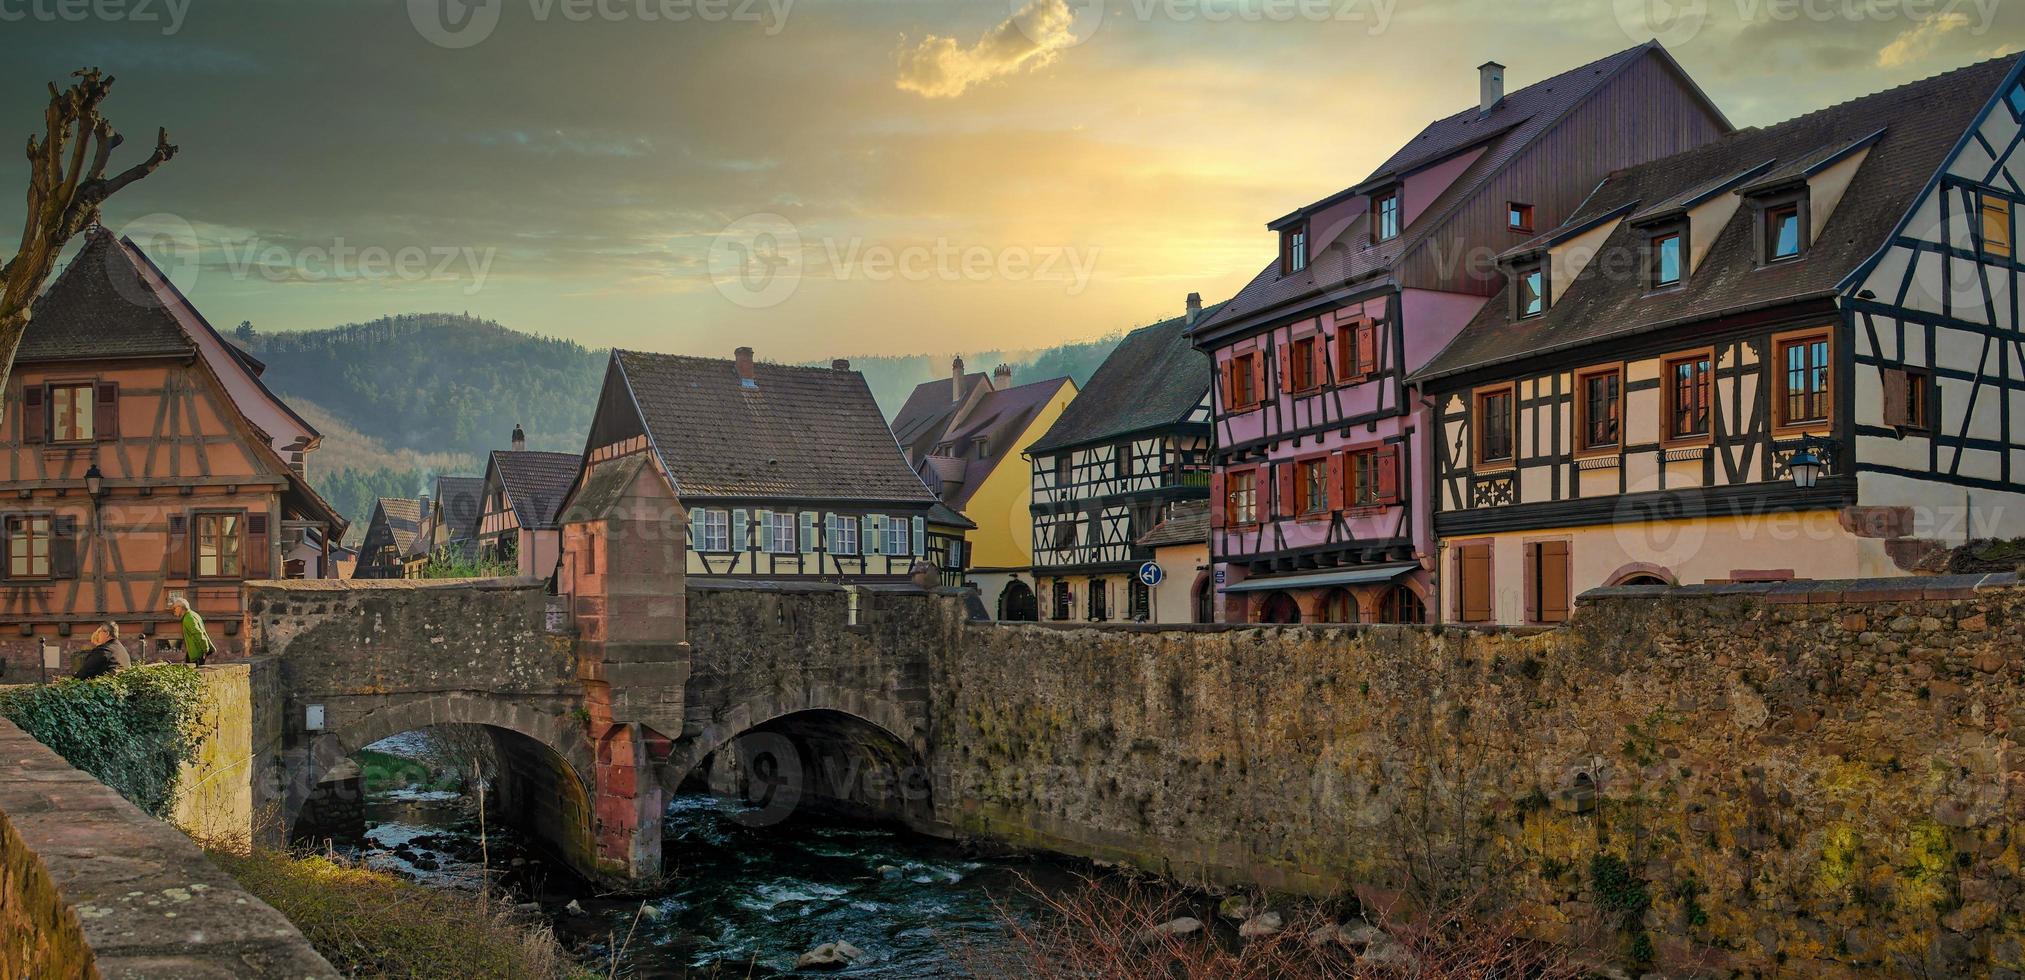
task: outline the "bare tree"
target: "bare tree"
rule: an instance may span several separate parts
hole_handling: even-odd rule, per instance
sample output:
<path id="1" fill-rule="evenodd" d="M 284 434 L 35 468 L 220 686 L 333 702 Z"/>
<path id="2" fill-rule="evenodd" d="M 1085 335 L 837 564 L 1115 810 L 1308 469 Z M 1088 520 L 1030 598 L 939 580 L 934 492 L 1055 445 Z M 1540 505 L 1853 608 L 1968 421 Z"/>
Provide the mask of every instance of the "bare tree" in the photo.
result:
<path id="1" fill-rule="evenodd" d="M 114 81 L 94 67 L 74 72 L 75 83 L 60 92 L 52 82 L 42 138 L 30 137 L 26 149 L 31 169 L 23 234 L 17 253 L 0 268 L 0 389 L 5 387 L 17 349 L 31 317 L 31 305 L 49 276 L 57 258 L 69 240 L 99 219 L 102 205 L 113 194 L 153 172 L 175 155 L 177 147 L 168 142 L 166 129 L 159 130 L 156 147 L 148 158 L 111 177 L 104 175 L 112 154 L 124 141 L 100 111 Z"/>

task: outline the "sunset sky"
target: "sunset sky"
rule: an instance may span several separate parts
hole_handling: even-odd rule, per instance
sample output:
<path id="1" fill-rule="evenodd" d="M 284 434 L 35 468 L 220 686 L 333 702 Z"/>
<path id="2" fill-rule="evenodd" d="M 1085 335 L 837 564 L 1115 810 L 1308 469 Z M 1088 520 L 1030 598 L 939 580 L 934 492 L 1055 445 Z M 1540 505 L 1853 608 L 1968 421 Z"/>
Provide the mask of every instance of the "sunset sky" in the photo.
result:
<path id="1" fill-rule="evenodd" d="M 1264 222 L 1355 182 L 1429 120 L 1475 104 L 1479 62 L 1504 62 L 1512 89 L 1658 35 L 1737 125 L 1761 124 L 2025 46 L 2025 4 L 1867 0 L 1454 0 L 1118 0 L 997 2 L 758 0 L 380 0 L 0 0 L 0 233 L 11 243 L 21 223 L 22 139 L 39 128 L 46 83 L 87 64 L 120 78 L 107 109 L 138 159 L 164 124 L 182 155 L 113 201 L 107 221 L 145 243 L 221 329 L 247 319 L 263 330 L 310 329 L 400 312 L 465 311 L 584 343 L 722 355 L 743 342 L 776 359 L 1036 346 L 1099 335 L 1180 312 L 1187 291 L 1223 299 L 1273 254 Z"/>

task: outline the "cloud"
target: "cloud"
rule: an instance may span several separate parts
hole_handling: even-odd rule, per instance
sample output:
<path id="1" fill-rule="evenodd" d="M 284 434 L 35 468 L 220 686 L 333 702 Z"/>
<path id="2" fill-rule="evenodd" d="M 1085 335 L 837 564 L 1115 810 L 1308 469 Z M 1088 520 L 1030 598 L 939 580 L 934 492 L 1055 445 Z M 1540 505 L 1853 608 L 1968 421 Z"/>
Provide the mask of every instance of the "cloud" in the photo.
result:
<path id="1" fill-rule="evenodd" d="M 1876 64 L 1883 68 L 1895 68 L 1912 62 L 1930 53 L 1940 44 L 1943 35 L 1968 26 L 1971 22 L 1967 15 L 1959 12 L 1946 12 L 1925 19 L 1913 27 L 1902 32 L 1878 52 Z"/>
<path id="2" fill-rule="evenodd" d="M 899 62 L 898 88 L 932 98 L 954 98 L 972 86 L 1029 66 L 1039 67 L 1050 63 L 1060 51 L 1077 43 L 1070 27 L 1075 17 L 1066 0 L 1032 0 L 1026 6 L 985 32 L 976 43 L 965 48 L 953 38 L 930 35 L 909 50 L 903 34 Z"/>

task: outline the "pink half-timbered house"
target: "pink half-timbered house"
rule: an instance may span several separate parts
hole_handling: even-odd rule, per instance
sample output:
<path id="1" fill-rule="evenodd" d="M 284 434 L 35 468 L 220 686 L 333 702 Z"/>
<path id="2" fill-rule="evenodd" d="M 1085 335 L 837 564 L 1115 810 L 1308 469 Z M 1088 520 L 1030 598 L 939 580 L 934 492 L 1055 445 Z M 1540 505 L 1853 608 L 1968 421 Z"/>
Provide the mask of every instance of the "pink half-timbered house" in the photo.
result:
<path id="1" fill-rule="evenodd" d="M 1193 343 L 1212 356 L 1216 468 L 1211 496 L 1211 559 L 1217 568 L 1219 616 L 1225 622 L 1418 622 L 1431 620 L 1429 581 L 1435 550 L 1428 495 L 1433 455 L 1426 409 L 1405 379 L 1444 348 L 1503 284 L 1494 256 L 1559 223 L 1611 171 L 1706 143 L 1732 127 L 1658 42 L 1650 42 L 1506 94 L 1501 64 L 1480 67 L 1480 105 L 1431 123 L 1360 183 L 1268 223 L 1279 242 L 1278 256 L 1224 307 L 1193 330 Z"/>

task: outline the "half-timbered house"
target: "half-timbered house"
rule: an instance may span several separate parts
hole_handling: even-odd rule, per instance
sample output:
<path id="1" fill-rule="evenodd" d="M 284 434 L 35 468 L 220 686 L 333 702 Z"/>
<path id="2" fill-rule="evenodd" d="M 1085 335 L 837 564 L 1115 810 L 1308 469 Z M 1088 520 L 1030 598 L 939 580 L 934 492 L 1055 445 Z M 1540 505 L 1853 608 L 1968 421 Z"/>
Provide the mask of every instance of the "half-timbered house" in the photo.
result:
<path id="1" fill-rule="evenodd" d="M 421 553 L 426 557 L 444 554 L 465 559 L 476 558 L 478 529 L 482 512 L 484 476 L 446 476 L 438 476 L 433 486 L 435 490 L 418 534 Z"/>
<path id="2" fill-rule="evenodd" d="M 1158 570 L 1157 580 L 1150 585 L 1150 604 L 1145 621 L 1157 623 L 1215 623 L 1213 575 L 1208 553 L 1209 525 L 1209 503 L 1206 499 L 1178 501 L 1170 509 L 1166 518 L 1138 539 L 1138 545 L 1150 552 L 1152 561 Z"/>
<path id="3" fill-rule="evenodd" d="M 908 583 L 936 550 L 958 550 L 970 523 L 938 500 L 905 460 L 863 377 L 841 359 L 828 368 L 793 366 L 755 361 L 751 348 L 740 347 L 731 360 L 620 350 L 612 352 L 582 465 L 563 511 L 566 557 L 560 582 L 567 593 L 578 575 L 600 574 L 612 552 L 609 508 L 623 498 L 634 509 L 662 500 L 659 524 L 683 544 L 688 577 L 879 584 Z"/>
<path id="4" fill-rule="evenodd" d="M 405 578 L 408 559 L 424 517 L 424 501 L 418 499 L 381 497 L 377 498 L 361 542 L 359 556 L 353 578 Z"/>
<path id="5" fill-rule="evenodd" d="M 1185 314 L 1128 332 L 1050 429 L 1024 451 L 1031 461 L 1033 570 L 1039 617 L 1051 620 L 1130 621 L 1148 616 L 1151 594 L 1135 573 L 1153 554 L 1138 540 L 1166 517 L 1178 501 L 1207 499 L 1210 481 L 1209 360 L 1189 343 L 1188 328 L 1215 313 L 1217 306 L 1203 307 L 1198 294 L 1189 294 Z"/>
<path id="6" fill-rule="evenodd" d="M 2016 58 L 2003 58 L 1860 98 L 1613 175 L 1564 223 L 1501 257 L 1510 284 L 1420 375 L 1441 422 L 1437 527 L 1443 539 L 1446 615 L 1461 622 L 1550 623 L 1567 618 L 1572 596 L 1601 585 L 1895 576 L 1965 538 L 2025 533 L 2025 349 L 2018 340 L 2015 210 L 2025 193 L 2025 166 L 2016 150 L 2025 107 Z"/>
<path id="7" fill-rule="evenodd" d="M 512 432 L 509 450 L 491 452 L 481 486 L 476 540 L 479 554 L 488 560 L 515 567 L 521 576 L 547 579 L 555 573 L 561 550 L 558 511 L 581 467 L 582 459 L 578 454 L 527 450 L 524 431 L 517 424 Z"/>
<path id="8" fill-rule="evenodd" d="M 224 340 L 135 244 L 94 226 L 76 256 L 36 302 L 7 384 L 0 450 L 6 456 L 0 550 L 0 667 L 17 679 L 43 663 L 44 646 L 75 650 L 98 621 L 117 620 L 143 656 L 170 657 L 181 636 L 166 605 L 178 593 L 214 623 L 213 636 L 227 656 L 239 651 L 244 580 L 280 577 L 283 555 L 314 532 L 320 543 L 341 536 L 347 524 L 304 480 L 305 460 L 321 440 L 317 432 L 262 384 L 260 363 Z"/>
<path id="9" fill-rule="evenodd" d="M 1194 330 L 1195 343 L 1214 357 L 1217 469 L 1210 550 L 1223 576 L 1218 599 L 1226 622 L 1424 622 L 1436 543 L 1422 489 L 1431 475 L 1430 424 L 1405 379 L 1452 339 L 1501 285 L 1487 258 L 1561 222 L 1606 173 L 1697 145 L 1730 130 L 1728 123 L 1658 43 L 1653 41 L 1505 94 L 1501 64 L 1480 67 L 1478 105 L 1430 124 L 1359 183 L 1268 223 L 1279 244 L 1277 257 L 1219 312 Z"/>
<path id="10" fill-rule="evenodd" d="M 1032 480 L 1020 450 L 1043 435 L 1077 394 L 1075 383 L 1066 377 L 1013 385 L 1011 368 L 1001 363 L 990 376 L 964 373 L 962 358 L 955 358 L 950 379 L 918 385 L 893 419 L 894 436 L 921 480 L 939 495 L 942 504 L 976 526 L 964 541 L 951 543 L 954 549 L 931 554 L 946 585 L 968 585 L 978 589 L 984 605 L 1000 619 L 1032 619 L 1036 617 L 1032 586 Z"/>

